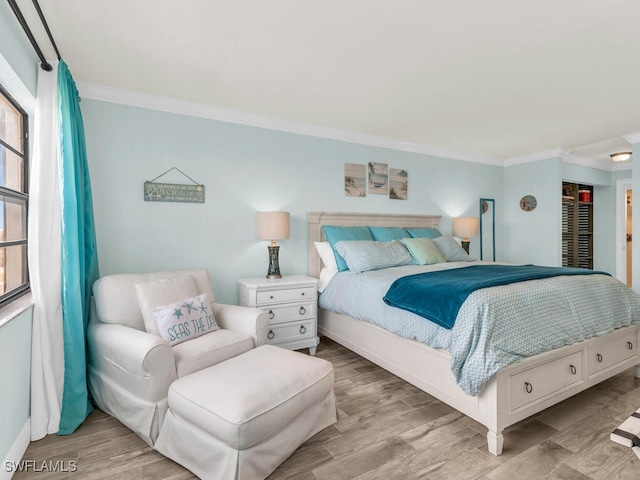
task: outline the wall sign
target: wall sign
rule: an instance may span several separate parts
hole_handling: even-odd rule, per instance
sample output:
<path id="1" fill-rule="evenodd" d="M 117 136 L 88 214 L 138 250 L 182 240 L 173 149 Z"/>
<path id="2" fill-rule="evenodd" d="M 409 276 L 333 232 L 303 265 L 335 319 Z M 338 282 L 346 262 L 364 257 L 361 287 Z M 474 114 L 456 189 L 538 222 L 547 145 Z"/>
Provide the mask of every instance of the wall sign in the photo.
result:
<path id="1" fill-rule="evenodd" d="M 144 182 L 144 201 L 163 202 L 200 203 L 204 203 L 205 199 L 205 189 L 204 185 L 196 183 L 193 179 L 177 168 L 174 167 L 150 181 Z M 185 184 L 163 183 L 156 182 L 154 181 L 173 170 L 176 170 L 194 183 L 192 184 Z"/>
<path id="2" fill-rule="evenodd" d="M 174 184 L 150 182 L 144 182 L 144 201 L 166 202 L 204 203 L 204 199 L 205 189 L 204 185 Z"/>

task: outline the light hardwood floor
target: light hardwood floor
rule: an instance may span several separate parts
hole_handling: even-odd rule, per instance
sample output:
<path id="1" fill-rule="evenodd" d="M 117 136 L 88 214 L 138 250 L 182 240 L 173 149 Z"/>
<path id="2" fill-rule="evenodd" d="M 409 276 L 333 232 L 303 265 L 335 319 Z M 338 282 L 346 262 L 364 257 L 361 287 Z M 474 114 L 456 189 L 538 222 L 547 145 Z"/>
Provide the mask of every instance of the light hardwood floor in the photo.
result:
<path id="1" fill-rule="evenodd" d="M 640 479 L 640 460 L 629 449 L 609 441 L 609 432 L 640 406 L 640 381 L 627 371 L 507 429 L 503 456 L 495 457 L 487 452 L 484 427 L 409 384 L 326 338 L 322 338 L 317 355 L 332 362 L 336 376 L 335 389 L 339 410 L 339 421 L 307 441 L 271 475 L 269 479 L 331 480 L 362 479 L 432 479 L 525 480 L 542 479 L 609 480 Z M 96 410 L 75 434 L 65 437 L 49 436 L 29 446 L 23 460 L 77 462 L 76 473 L 48 473 L 18 472 L 13 479 L 139 479 L 178 480 L 195 478 L 190 472 L 154 451 L 116 420 Z"/>

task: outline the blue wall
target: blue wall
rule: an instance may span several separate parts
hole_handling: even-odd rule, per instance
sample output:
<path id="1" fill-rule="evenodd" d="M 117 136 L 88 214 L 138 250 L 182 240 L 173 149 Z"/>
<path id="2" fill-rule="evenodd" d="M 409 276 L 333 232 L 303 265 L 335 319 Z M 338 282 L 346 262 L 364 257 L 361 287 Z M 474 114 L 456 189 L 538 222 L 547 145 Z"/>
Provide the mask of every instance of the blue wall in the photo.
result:
<path id="1" fill-rule="evenodd" d="M 504 242 L 506 246 L 504 259 L 509 262 L 520 263 L 532 263 L 540 265 L 553 266 L 561 265 L 561 180 L 562 162 L 559 157 L 543 160 L 505 167 L 504 172 L 504 195 L 506 204 L 504 210 Z M 531 211 L 523 211 L 520 207 L 520 199 L 526 195 L 533 195 L 537 201 L 537 207 Z"/>
<path id="2" fill-rule="evenodd" d="M 30 415 L 30 381 L 32 309 L 30 308 L 7 323 L 0 327 L 0 378 L 2 378 L 2 388 L 0 396 L 0 445 L 0 461 L 3 461 Z"/>
<path id="3" fill-rule="evenodd" d="M 37 83 L 37 71 L 38 67 L 37 58 L 15 18 L 7 2 L 4 1 L 0 3 L 0 54 L 3 58 L 5 62 L 0 62 L 0 72 L 6 73 L 6 65 L 11 69 L 11 75 L 17 76 L 31 94 L 35 96 Z M 8 88 L 5 83 L 7 79 L 3 78 L 3 87 Z M 11 92 L 13 96 L 15 92 Z"/>
<path id="4" fill-rule="evenodd" d="M 479 197 L 496 198 L 496 218 L 502 217 L 502 167 L 440 158 L 203 119 L 91 100 L 83 99 L 82 104 L 93 191 L 101 274 L 148 271 L 203 266 L 211 271 L 217 301 L 237 303 L 237 278 L 265 275 L 268 263 L 266 242 L 256 240 L 256 212 L 262 210 L 285 210 L 291 212 L 291 238 L 280 242 L 280 266 L 284 274 L 306 273 L 308 257 L 306 211 L 324 211 L 439 214 L 444 216 L 441 226 L 443 233 L 451 234 L 451 218 L 460 215 L 477 216 Z M 344 163 L 365 164 L 370 161 L 387 163 L 390 168 L 402 168 L 409 172 L 409 198 L 404 202 L 373 194 L 363 198 L 344 196 Z M 143 202 L 143 182 L 154 178 L 175 165 L 206 188 L 206 202 L 201 204 Z M 173 174 L 158 181 L 188 183 L 187 179 Z M 478 239 L 472 239 L 471 254 L 479 255 Z M 497 239 L 503 238 L 498 224 Z M 497 253 L 503 245 L 498 240 Z"/>
<path id="5" fill-rule="evenodd" d="M 504 210 L 504 227 L 505 261 L 517 263 L 533 263 L 542 265 L 561 266 L 561 211 L 560 196 L 562 181 L 594 185 L 594 268 L 616 275 L 616 180 L 620 178 L 630 178 L 631 170 L 612 172 L 562 162 L 562 158 L 551 158 L 504 168 L 504 196 L 506 204 Z M 519 206 L 519 199 L 528 194 L 533 195 L 537 198 L 538 206 L 533 212 L 523 212 Z"/>

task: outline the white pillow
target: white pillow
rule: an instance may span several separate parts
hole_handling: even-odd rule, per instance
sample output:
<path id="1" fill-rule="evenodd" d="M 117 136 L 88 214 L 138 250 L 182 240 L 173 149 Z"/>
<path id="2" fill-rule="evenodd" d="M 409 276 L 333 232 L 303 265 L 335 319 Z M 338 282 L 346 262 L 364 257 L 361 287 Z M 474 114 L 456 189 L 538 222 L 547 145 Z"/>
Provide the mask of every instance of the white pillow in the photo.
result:
<path id="1" fill-rule="evenodd" d="M 166 305 L 156 307 L 152 309 L 152 315 L 156 323 L 161 337 L 165 339 L 171 346 L 206 334 L 219 329 L 219 327 L 212 312 L 209 294 L 205 293 L 200 295 Z"/>
<path id="2" fill-rule="evenodd" d="M 334 275 L 338 273 L 338 269 L 332 270 L 327 267 L 323 267 L 321 271 L 319 276 L 318 285 L 318 293 L 322 293 Z"/>
<path id="3" fill-rule="evenodd" d="M 189 275 L 182 275 L 173 277 L 159 279 L 136 283 L 135 286 L 139 306 L 143 316 L 146 331 L 153 334 L 161 336 L 156 323 L 151 311 L 156 307 L 166 305 L 199 295 L 197 284 L 193 276 Z"/>
<path id="4" fill-rule="evenodd" d="M 337 265 L 334 252 L 329 242 L 314 242 L 315 247 L 321 259 L 324 266 L 330 270 L 338 271 Z"/>
<path id="5" fill-rule="evenodd" d="M 469 262 L 477 260 L 469 256 L 454 237 L 447 236 L 447 237 L 443 236 L 431 239 L 447 262 Z"/>

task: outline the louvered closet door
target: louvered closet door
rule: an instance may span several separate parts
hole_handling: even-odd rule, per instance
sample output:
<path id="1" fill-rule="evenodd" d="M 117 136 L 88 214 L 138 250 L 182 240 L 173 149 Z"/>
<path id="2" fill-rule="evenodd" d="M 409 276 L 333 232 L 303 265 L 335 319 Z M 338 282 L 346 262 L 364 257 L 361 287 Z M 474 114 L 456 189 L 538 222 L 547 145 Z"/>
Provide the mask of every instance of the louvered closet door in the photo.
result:
<path id="1" fill-rule="evenodd" d="M 568 267 L 576 267 L 593 269 L 593 187 L 591 186 L 564 182 L 562 190 L 562 265 Z"/>

